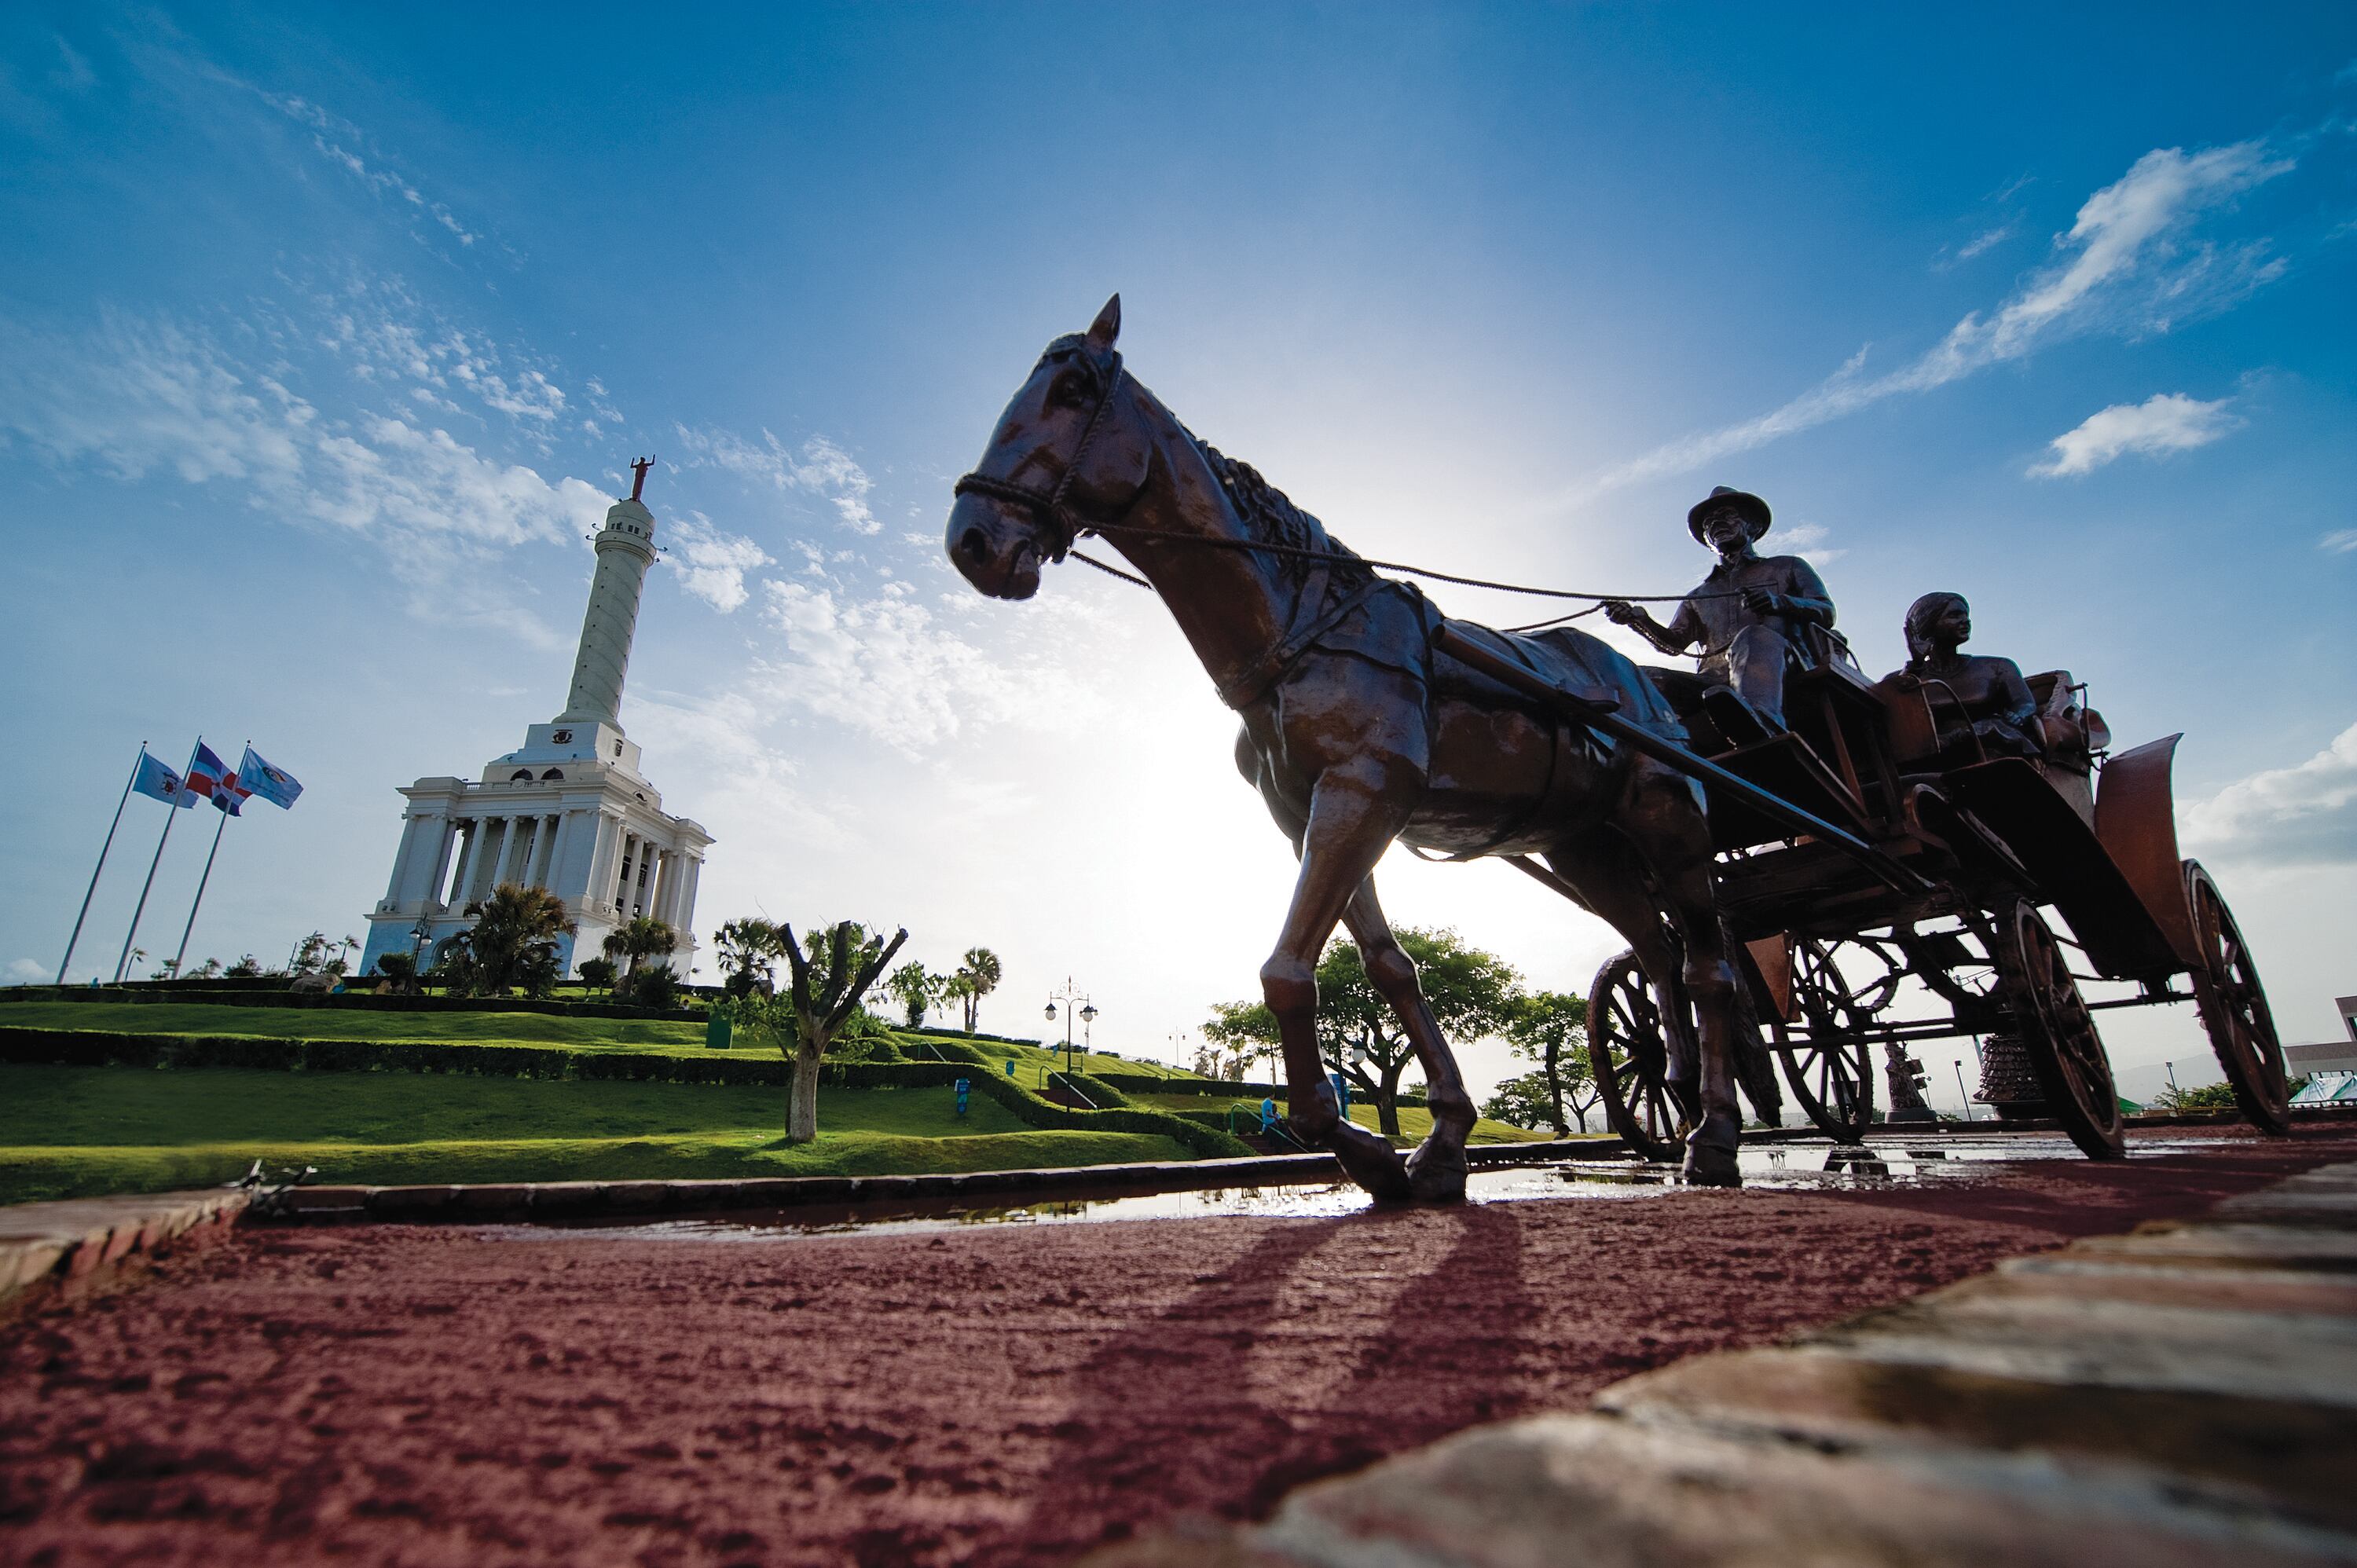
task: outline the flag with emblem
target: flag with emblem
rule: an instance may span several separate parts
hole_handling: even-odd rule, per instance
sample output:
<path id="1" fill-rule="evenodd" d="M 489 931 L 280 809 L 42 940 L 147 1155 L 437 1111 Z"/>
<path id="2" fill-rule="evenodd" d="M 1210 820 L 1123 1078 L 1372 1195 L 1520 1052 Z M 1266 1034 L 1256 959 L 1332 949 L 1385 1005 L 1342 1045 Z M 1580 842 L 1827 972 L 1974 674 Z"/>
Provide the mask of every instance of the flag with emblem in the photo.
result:
<path id="1" fill-rule="evenodd" d="M 235 777 L 248 793 L 284 809 L 290 809 L 302 791 L 303 785 L 291 775 L 274 766 L 253 750 L 249 744 L 244 751 Z"/>
<path id="2" fill-rule="evenodd" d="M 178 807 L 192 807 L 198 796 L 187 788 L 185 780 L 164 762 L 143 749 L 132 787 L 135 791 Z"/>

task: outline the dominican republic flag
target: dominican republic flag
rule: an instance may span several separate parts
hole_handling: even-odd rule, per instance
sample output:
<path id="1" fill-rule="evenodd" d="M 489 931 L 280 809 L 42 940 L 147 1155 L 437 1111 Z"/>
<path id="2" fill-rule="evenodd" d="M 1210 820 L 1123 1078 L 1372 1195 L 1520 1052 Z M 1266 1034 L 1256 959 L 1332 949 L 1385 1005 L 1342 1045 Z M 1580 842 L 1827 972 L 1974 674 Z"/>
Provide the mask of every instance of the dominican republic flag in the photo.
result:
<path id="1" fill-rule="evenodd" d="M 243 783 L 239 774 L 226 771 L 214 784 L 210 797 L 215 808 L 231 816 L 242 815 L 241 805 L 255 792 Z"/>
<path id="2" fill-rule="evenodd" d="M 133 786 L 135 791 L 181 808 L 192 807 L 198 796 L 187 788 L 185 780 L 160 759 L 142 751 Z"/>
<path id="3" fill-rule="evenodd" d="M 199 743 L 185 782 L 185 788 L 190 800 L 199 796 L 213 800 L 217 806 L 221 806 L 221 792 L 225 782 L 234 780 L 224 763 L 210 747 Z M 223 808 L 236 814 L 233 806 Z"/>
<path id="4" fill-rule="evenodd" d="M 235 777 L 245 792 L 285 809 L 290 809 L 302 791 L 303 787 L 297 779 L 269 763 L 248 745 L 244 751 Z"/>

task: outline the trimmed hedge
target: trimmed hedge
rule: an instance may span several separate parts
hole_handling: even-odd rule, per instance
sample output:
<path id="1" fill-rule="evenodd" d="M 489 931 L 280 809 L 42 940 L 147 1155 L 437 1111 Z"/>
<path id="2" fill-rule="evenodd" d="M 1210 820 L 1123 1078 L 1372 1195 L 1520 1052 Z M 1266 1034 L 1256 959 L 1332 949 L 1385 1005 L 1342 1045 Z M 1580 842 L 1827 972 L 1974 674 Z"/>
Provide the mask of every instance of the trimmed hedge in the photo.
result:
<path id="1" fill-rule="evenodd" d="M 1102 1083 L 1130 1093 L 1192 1095 L 1204 1097 L 1275 1098 L 1282 1101 L 1289 1092 L 1287 1086 L 1268 1083 L 1190 1078 L 1170 1079 L 1102 1070 L 1086 1078 L 1084 1081 Z M 1426 1108 L 1428 1097 L 1422 1093 L 1403 1090 L 1396 1098 L 1401 1108 Z M 1353 1084 L 1352 1103 L 1370 1103 L 1364 1092 Z"/>
<path id="2" fill-rule="evenodd" d="M 702 1022 L 707 1017 L 706 1010 L 691 1008 L 651 1008 L 608 1004 L 520 998 L 468 998 L 425 995 L 378 995 L 365 992 L 300 993 L 285 991 L 282 981 L 275 990 L 202 992 L 193 984 L 177 989 L 164 983 L 144 987 L 24 986 L 0 989 L 0 1001 L 112 1002 L 124 1004 L 191 1002 L 212 1005 L 276 1008 L 317 1008 L 403 1013 L 440 1012 L 522 1013 L 587 1018 Z"/>
<path id="3" fill-rule="evenodd" d="M 695 1058 L 640 1052 L 587 1052 L 552 1046 L 266 1038 L 0 1027 L 0 1062 L 25 1065 L 343 1072 L 396 1071 L 554 1079 L 788 1086 L 795 1069 L 781 1054 Z M 820 1065 L 822 1085 L 857 1089 L 945 1087 L 963 1077 L 1031 1127 L 1144 1133 L 1168 1135 L 1200 1157 L 1232 1157 L 1252 1154 L 1249 1147 L 1218 1131 L 1169 1112 L 1125 1106 L 1092 1112 L 1062 1108 L 979 1064 L 895 1060 L 826 1061 Z"/>

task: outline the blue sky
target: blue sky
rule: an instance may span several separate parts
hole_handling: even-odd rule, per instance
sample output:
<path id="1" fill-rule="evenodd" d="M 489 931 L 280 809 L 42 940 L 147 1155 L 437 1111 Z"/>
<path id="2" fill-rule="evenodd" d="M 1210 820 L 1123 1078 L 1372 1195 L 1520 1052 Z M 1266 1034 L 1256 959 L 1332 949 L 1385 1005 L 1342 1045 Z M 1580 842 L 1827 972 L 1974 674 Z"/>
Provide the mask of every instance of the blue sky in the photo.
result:
<path id="1" fill-rule="evenodd" d="M 2126 744 L 2181 729 L 2180 811 L 2253 932 L 2289 1036 L 2321 1039 L 2356 981 L 2357 659 L 2347 627 L 2357 578 L 2357 16 L 2345 6 L 1982 8 L 1968 17 L 1740 6 L 779 6 L 661 14 L 591 8 L 12 5 L 0 32 L 0 453 L 13 478 L 15 567 L 0 595 L 26 787 L 1 847 L 0 972 L 51 972 L 122 777 L 142 736 L 177 762 L 199 728 L 224 752 L 248 738 L 310 786 L 298 809 L 231 823 L 194 952 L 279 954 L 313 926 L 356 930 L 389 870 L 404 781 L 478 768 L 560 705 L 598 516 L 640 452 L 670 557 L 651 581 L 623 718 L 668 800 L 716 833 L 698 925 L 746 912 L 905 922 L 931 962 L 985 941 L 1009 961 L 985 1026 L 1020 1027 L 1068 972 L 1096 993 L 1109 1044 L 1156 1049 L 1253 982 L 1281 911 L 1290 861 L 1227 763 L 1229 720 L 1155 604 L 1107 578 L 1063 574 L 1020 607 L 974 598 L 939 558 L 946 494 L 1040 345 L 1121 290 L 1129 366 L 1181 415 L 1372 553 L 1554 585 L 1674 592 L 1701 572 L 1682 512 L 1715 482 L 1766 494 L 1787 544 L 1814 553 L 1869 668 L 1895 665 L 1904 605 L 1934 585 L 1972 596 L 1981 650 L 2075 671 Z M 1383 877 L 1396 921 L 1454 925 L 1553 987 L 1581 990 L 1610 936 L 1501 868 L 1394 865 Z M 92 912 L 91 965 L 119 944 L 159 807 L 135 812 Z M 208 835 L 177 832 L 142 945 L 176 938 Z M 2190 1015 L 2112 1026 L 2122 1062 L 2199 1057 Z M 1454 591 L 1448 608 L 1501 622 L 1531 618 L 1521 601 Z"/>

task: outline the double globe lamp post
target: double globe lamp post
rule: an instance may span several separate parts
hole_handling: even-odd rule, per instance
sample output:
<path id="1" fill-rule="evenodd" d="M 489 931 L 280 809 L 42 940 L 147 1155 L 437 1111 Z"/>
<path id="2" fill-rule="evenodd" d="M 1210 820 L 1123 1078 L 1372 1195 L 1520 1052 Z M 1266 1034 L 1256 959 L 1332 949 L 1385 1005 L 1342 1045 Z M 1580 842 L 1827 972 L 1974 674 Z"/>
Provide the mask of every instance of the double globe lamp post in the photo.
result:
<path id="1" fill-rule="evenodd" d="M 1058 1002 L 1063 1003 L 1066 1030 L 1067 1073 L 1074 1071 L 1072 1026 L 1073 1015 L 1076 1012 L 1085 1030 L 1099 1014 L 1085 994 L 1078 992 L 1069 977 L 1061 991 L 1051 992 L 1045 1011 L 1045 1019 L 1052 1024 L 1059 1015 Z"/>

